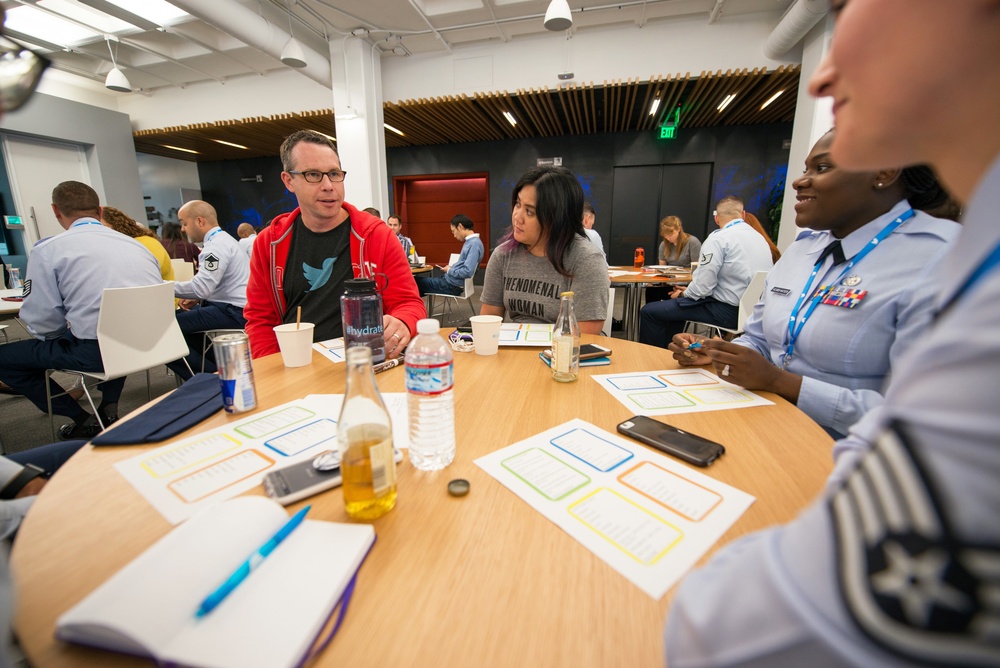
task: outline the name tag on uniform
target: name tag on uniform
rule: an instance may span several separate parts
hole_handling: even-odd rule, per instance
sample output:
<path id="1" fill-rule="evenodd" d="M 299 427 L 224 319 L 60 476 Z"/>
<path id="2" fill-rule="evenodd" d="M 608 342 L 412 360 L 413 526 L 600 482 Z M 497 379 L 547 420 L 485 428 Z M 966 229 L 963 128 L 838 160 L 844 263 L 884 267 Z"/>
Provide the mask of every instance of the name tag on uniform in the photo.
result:
<path id="1" fill-rule="evenodd" d="M 822 301 L 822 304 L 850 308 L 856 307 L 867 295 L 867 290 L 861 290 L 852 288 L 845 286 L 837 286 L 830 291 Z"/>
<path id="2" fill-rule="evenodd" d="M 780 296 L 784 296 L 788 295 L 791 291 L 790 289 L 778 287 L 773 287 L 770 292 Z"/>

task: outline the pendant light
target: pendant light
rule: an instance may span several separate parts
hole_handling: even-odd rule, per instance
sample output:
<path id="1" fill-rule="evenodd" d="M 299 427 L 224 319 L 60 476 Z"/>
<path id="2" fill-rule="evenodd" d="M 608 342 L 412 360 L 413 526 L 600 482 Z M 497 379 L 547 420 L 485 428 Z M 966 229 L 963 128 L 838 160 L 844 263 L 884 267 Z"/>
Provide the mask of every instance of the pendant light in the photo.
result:
<path id="1" fill-rule="evenodd" d="M 125 75 L 117 65 L 114 54 L 110 43 L 111 37 L 106 34 L 106 39 L 113 64 L 113 68 L 108 72 L 105 83 L 105 87 L 110 90 L 118 92 L 129 93 L 133 92 L 133 88 Z"/>
<path id="2" fill-rule="evenodd" d="M 569 29 L 572 25 L 572 20 L 571 11 L 569 6 L 567 0 L 551 0 L 546 12 L 544 19 L 544 27 L 551 31 L 560 31 Z"/>

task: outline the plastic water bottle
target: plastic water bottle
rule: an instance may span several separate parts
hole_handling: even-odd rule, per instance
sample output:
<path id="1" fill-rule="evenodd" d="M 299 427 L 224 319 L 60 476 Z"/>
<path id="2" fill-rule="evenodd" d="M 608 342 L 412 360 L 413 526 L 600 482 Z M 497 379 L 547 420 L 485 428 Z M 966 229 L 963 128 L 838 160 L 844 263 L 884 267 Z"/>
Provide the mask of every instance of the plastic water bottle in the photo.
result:
<path id="1" fill-rule="evenodd" d="M 22 289 L 23 285 L 20 276 L 19 268 L 15 267 L 8 267 L 8 270 L 10 282 L 10 289 Z"/>
<path id="2" fill-rule="evenodd" d="M 410 342 L 405 357 L 406 386 L 408 397 L 409 431 L 409 459 L 417 469 L 428 471 L 443 469 L 452 462 L 456 452 L 453 386 L 454 381 L 452 352 L 450 346 L 439 334 L 440 323 L 433 319 L 424 319 L 417 322 L 418 336 Z"/>
<path id="3" fill-rule="evenodd" d="M 359 278 L 344 281 L 345 292 L 341 297 L 341 315 L 345 348 L 360 345 L 366 346 L 372 350 L 372 362 L 377 364 L 386 360 L 383 326 L 382 298 L 376 291 L 375 282 L 370 279 Z"/>
<path id="4" fill-rule="evenodd" d="M 568 291 L 561 293 L 560 309 L 553 332 L 552 353 L 552 376 L 554 380 L 561 382 L 572 382 L 577 380 L 579 376 L 580 332 L 574 309 L 573 292 Z"/>

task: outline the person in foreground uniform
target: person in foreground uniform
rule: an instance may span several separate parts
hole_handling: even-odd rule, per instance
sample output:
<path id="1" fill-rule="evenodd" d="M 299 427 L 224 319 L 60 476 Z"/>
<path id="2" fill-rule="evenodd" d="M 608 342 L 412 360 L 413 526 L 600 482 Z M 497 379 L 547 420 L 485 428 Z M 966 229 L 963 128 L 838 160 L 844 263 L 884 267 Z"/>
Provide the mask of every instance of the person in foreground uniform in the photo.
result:
<path id="1" fill-rule="evenodd" d="M 840 0 L 832 4 L 837 23 L 828 53 L 809 83 L 813 95 L 832 97 L 837 132 L 830 155 L 844 170 L 882 169 L 887 165 L 930 164 L 951 193 L 966 204 L 960 235 L 943 262 L 926 268 L 933 278 L 934 318 L 928 330 L 894 365 L 883 404 L 865 415 L 834 448 L 835 466 L 824 494 L 792 522 L 748 536 L 723 548 L 702 568 L 686 576 L 676 592 L 666 625 L 666 656 L 671 668 L 694 666 L 1000 666 L 1000 521 L 1000 335 L 1000 55 L 1000 3 L 995 0 Z"/>

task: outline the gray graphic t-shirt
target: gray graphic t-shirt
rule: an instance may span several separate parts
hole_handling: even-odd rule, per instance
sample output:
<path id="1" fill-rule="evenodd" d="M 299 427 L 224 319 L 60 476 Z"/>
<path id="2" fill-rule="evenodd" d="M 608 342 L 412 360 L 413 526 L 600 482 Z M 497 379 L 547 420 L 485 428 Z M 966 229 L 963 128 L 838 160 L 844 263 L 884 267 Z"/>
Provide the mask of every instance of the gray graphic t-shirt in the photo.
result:
<path id="1" fill-rule="evenodd" d="M 574 308 L 578 321 L 606 320 L 609 293 L 609 280 L 606 262 L 601 251 L 585 237 L 577 237 L 566 251 L 565 265 L 573 275 L 572 279 L 559 274 L 546 257 L 534 257 L 520 244 L 511 251 L 495 250 L 489 259 L 480 300 L 485 304 L 503 307 L 511 321 L 529 323 L 554 323 L 558 316 L 561 293 L 571 289 L 574 293 Z"/>

